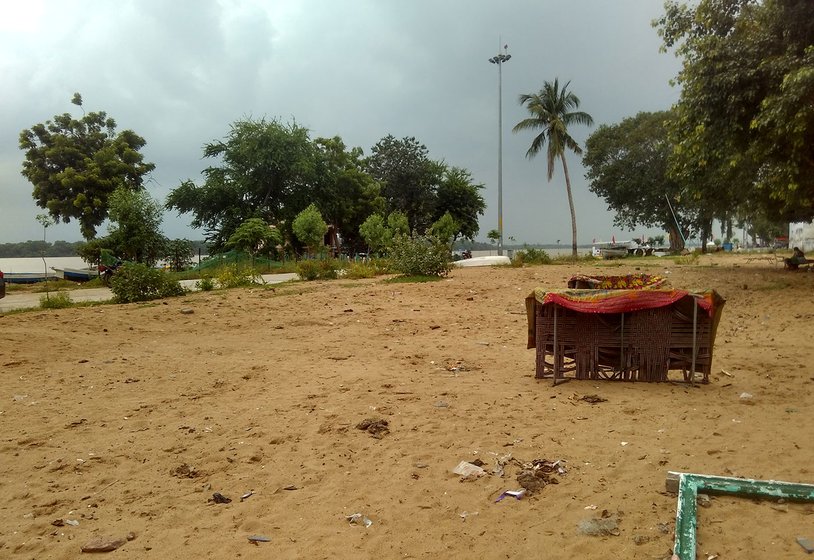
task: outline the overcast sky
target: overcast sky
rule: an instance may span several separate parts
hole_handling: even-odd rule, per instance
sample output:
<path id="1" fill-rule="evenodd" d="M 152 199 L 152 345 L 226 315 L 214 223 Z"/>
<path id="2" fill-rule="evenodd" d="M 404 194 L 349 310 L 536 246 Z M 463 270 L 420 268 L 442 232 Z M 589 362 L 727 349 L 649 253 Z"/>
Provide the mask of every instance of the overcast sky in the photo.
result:
<path id="1" fill-rule="evenodd" d="M 224 137 L 233 121 L 246 117 L 293 119 L 311 130 L 312 137 L 340 135 L 348 146 L 361 146 L 366 154 L 383 135 L 413 136 L 428 147 L 431 157 L 470 170 L 488 202 L 478 238 L 497 226 L 498 68 L 487 60 L 497 54 L 501 38 L 513 58 L 503 66 L 503 158 L 504 235 L 520 242 L 570 243 L 570 221 L 562 171 L 559 166 L 550 184 L 545 178 L 545 157 L 525 159 L 532 133 L 513 134 L 510 128 L 527 115 L 517 100 L 519 94 L 537 92 L 546 80 L 568 81 L 595 122 L 594 128 L 576 127 L 571 132 L 581 144 L 598 125 L 615 123 L 638 112 L 666 109 L 677 100 L 678 92 L 668 84 L 680 66 L 673 54 L 659 53 L 660 40 L 649 23 L 663 12 L 661 0 L 459 0 L 171 0 L 12 0 L 4 2 L 0 31 L 0 243 L 43 238 L 29 184 L 20 174 L 24 154 L 18 147 L 19 131 L 65 112 L 82 113 L 69 102 L 74 92 L 81 92 L 86 111 L 104 110 L 118 122 L 119 130 L 131 128 L 146 139 L 145 159 L 156 165 L 148 191 L 161 202 L 183 179 L 201 180 L 203 143 Z M 632 234 L 613 228 L 613 216 L 604 202 L 589 191 L 578 155 L 568 155 L 581 244 L 597 239 L 629 238 Z M 167 236 L 203 239 L 204 231 L 189 228 L 190 217 L 168 213 L 163 225 Z M 49 227 L 48 239 L 81 240 L 77 222 Z"/>

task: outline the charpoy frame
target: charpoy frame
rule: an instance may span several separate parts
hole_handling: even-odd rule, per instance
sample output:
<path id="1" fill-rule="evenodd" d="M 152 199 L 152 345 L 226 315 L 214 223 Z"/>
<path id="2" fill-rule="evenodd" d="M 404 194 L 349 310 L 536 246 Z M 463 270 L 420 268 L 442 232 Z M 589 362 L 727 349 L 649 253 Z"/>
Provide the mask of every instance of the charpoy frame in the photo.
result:
<path id="1" fill-rule="evenodd" d="M 680 560 L 696 560 L 697 496 L 699 492 L 708 494 L 729 495 L 757 498 L 780 498 L 792 501 L 805 502 L 814 502 L 814 485 L 768 480 L 758 480 L 687 473 L 668 472 L 667 489 L 674 491 L 677 483 L 678 499 L 675 532 L 674 555 Z"/>

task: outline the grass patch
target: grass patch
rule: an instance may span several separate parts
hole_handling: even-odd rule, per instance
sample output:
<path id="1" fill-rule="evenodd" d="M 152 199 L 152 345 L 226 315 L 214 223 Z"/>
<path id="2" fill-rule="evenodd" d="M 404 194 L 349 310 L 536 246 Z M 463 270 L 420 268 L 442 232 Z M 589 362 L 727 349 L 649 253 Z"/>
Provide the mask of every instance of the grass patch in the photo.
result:
<path id="1" fill-rule="evenodd" d="M 61 309 L 73 307 L 74 303 L 69 293 L 67 292 L 59 292 L 52 294 L 47 294 L 40 297 L 40 307 L 43 309 Z"/>
<path id="2" fill-rule="evenodd" d="M 569 264 L 594 264 L 598 262 L 598 259 L 589 254 L 587 255 L 579 255 L 575 256 L 571 255 L 559 255 L 552 259 L 552 264 L 558 264 L 562 265 Z"/>
<path id="3" fill-rule="evenodd" d="M 372 263 L 352 262 L 344 270 L 344 277 L 350 279 L 357 279 L 372 278 L 377 276 L 378 270 L 376 266 Z"/>
<path id="4" fill-rule="evenodd" d="M 417 275 L 403 275 L 401 276 L 396 276 L 396 277 L 384 280 L 385 283 L 419 283 L 434 282 L 442 280 L 443 278 L 439 276 Z"/>
<path id="5" fill-rule="evenodd" d="M 669 257 L 675 265 L 694 265 L 698 263 L 700 257 L 698 253 L 694 252 L 686 255 L 681 255 Z"/>

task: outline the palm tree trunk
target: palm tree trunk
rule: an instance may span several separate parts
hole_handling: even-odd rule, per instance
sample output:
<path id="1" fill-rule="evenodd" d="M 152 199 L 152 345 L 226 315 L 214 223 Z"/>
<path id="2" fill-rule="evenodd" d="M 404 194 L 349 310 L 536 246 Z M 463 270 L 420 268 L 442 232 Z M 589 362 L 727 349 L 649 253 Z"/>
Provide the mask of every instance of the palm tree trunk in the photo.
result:
<path id="1" fill-rule="evenodd" d="M 578 257 L 577 248 L 577 231 L 576 218 L 568 169 L 564 153 L 560 154 L 561 160 L 563 166 L 567 193 L 571 217 L 572 229 L 572 257 Z"/>

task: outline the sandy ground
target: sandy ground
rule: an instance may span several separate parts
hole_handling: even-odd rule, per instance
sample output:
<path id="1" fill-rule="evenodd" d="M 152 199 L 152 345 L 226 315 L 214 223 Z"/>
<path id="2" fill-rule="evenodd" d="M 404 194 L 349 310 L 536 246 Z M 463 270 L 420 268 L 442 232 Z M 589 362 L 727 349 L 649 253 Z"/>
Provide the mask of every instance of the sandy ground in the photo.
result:
<path id="1" fill-rule="evenodd" d="M 376 280 L 297 283 L 275 288 L 202 293 L 149 304 L 39 311 L 0 316 L 0 493 L 0 558 L 74 558 L 93 536 L 136 537 L 109 555 L 116 558 L 548 558 L 670 558 L 677 498 L 664 491 L 667 470 L 814 483 L 813 274 L 785 272 L 768 261 L 716 255 L 693 265 L 655 259 L 597 267 L 587 265 L 455 270 L 447 280 L 425 284 L 394 284 Z M 550 381 L 534 379 L 534 350 L 527 350 L 524 297 L 535 287 L 561 288 L 573 273 L 619 274 L 638 271 L 667 275 L 674 288 L 714 287 L 728 300 L 720 324 L 710 385 L 573 381 L 552 388 Z M 814 537 L 813 506 L 716 497 L 699 510 L 699 558 L 803 558 L 796 536 Z M 502 491 L 518 489 L 519 464 L 537 459 L 562 460 L 567 472 L 534 495 L 495 501 Z M 488 471 L 510 454 L 502 477 L 495 474 L 464 482 L 450 471 L 461 461 L 483 460 Z M 618 522 L 617 534 L 592 536 L 579 529 L 603 513 Z M 364 419 L 387 420 L 389 432 L 378 438 L 355 427 Z M 373 522 L 369 527 L 347 522 L 357 512 Z M 596 394 L 608 400 L 594 405 L 580 398 Z M 211 501 L 215 491 L 231 499 L 226 505 Z M 267 536 L 271 541 L 251 544 L 250 535 Z M 739 399 L 744 391 L 754 395 L 750 405 Z"/>

